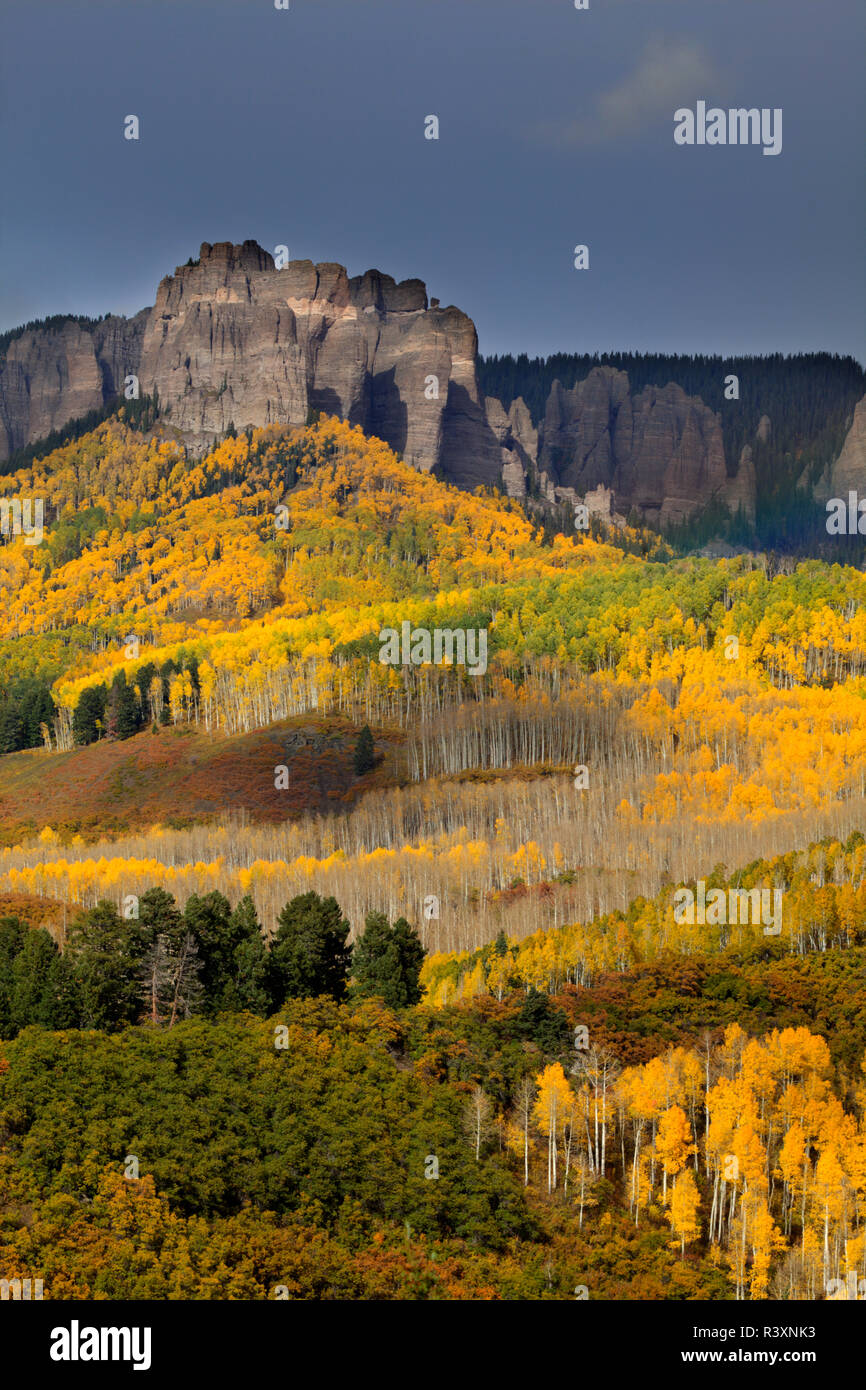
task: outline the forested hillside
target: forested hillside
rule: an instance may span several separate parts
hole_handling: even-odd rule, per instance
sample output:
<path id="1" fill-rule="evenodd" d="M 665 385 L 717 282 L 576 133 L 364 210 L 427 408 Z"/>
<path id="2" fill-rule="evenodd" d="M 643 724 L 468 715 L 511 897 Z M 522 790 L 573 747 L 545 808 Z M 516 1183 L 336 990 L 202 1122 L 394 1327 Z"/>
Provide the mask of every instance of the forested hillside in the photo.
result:
<path id="1" fill-rule="evenodd" d="M 828 940 L 806 955 L 760 940 L 602 971 L 582 985 L 547 979 L 551 994 L 526 987 L 520 953 L 502 937 L 480 960 L 480 990 L 469 1004 L 411 1003 L 419 959 L 409 926 L 371 915 L 351 966 L 337 904 L 308 895 L 285 906 L 273 945 L 264 951 L 248 897 L 232 912 L 218 893 L 189 902 L 183 915 L 157 890 L 141 900 L 139 918 L 125 923 L 107 902 L 76 922 L 62 956 L 47 933 L 8 918 L 0 923 L 0 1034 L 18 1035 L 0 1047 L 3 1203 L 0 1207 L 0 1257 L 10 1278 L 38 1269 L 53 1298 L 815 1299 L 855 1296 L 864 1274 L 863 1205 L 866 1198 L 866 996 L 862 924 L 852 920 L 843 948 Z M 835 850 L 812 847 L 810 861 L 832 867 Z"/>
<path id="2" fill-rule="evenodd" d="M 231 435 L 198 461 L 165 434 L 134 429 L 118 416 L 0 481 L 0 496 L 45 499 L 42 543 L 8 535 L 0 555 L 0 1264 L 10 1277 L 42 1276 L 51 1298 L 803 1299 L 844 1297 L 866 1272 L 866 845 L 866 589 L 855 566 L 684 557 L 646 530 L 560 535 L 507 498 L 454 490 L 337 420 Z"/>

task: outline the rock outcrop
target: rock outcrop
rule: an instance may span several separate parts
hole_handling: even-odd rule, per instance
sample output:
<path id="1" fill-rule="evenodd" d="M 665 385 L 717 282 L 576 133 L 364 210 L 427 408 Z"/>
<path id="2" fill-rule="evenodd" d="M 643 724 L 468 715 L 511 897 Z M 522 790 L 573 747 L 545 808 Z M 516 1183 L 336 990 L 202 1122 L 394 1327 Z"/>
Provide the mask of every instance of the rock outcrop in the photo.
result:
<path id="1" fill-rule="evenodd" d="M 203 244 L 197 265 L 182 267 L 160 284 L 144 336 L 140 373 L 143 391 L 156 387 L 173 427 L 197 449 L 224 432 L 228 425 L 304 424 L 311 410 L 338 415 L 388 443 L 412 465 L 469 487 L 492 481 L 497 475 L 497 450 L 479 399 L 475 367 L 477 340 L 472 320 L 456 308 L 429 307 L 424 283 L 416 279 L 399 283 L 375 270 L 351 279 L 342 265 L 297 261 L 276 270 L 272 257 L 252 241 L 239 246 Z"/>
<path id="2" fill-rule="evenodd" d="M 398 283 L 375 270 L 351 279 L 341 265 L 298 261 L 277 269 L 272 256 L 251 240 L 241 245 L 203 243 L 198 262 L 182 266 L 159 284 L 155 306 L 132 320 L 108 319 L 88 328 L 71 321 L 57 330 L 35 329 L 10 343 L 0 374 L 0 457 L 108 401 L 131 372 L 139 377 L 141 393 L 158 393 L 160 408 L 173 429 L 194 450 L 204 449 L 230 425 L 305 424 L 311 410 L 336 414 L 387 442 L 411 464 L 468 488 L 501 482 L 500 451 L 486 418 L 476 379 L 477 338 L 473 322 L 457 308 L 428 307 L 425 285 L 417 279 Z"/>
<path id="3" fill-rule="evenodd" d="M 555 381 L 538 428 L 520 397 L 506 410 L 499 400 L 480 398 L 476 367 L 477 339 L 473 323 L 461 310 L 429 300 L 421 280 L 396 281 L 375 270 L 351 279 L 340 264 L 293 261 L 278 269 L 271 255 L 254 242 L 203 244 L 198 261 L 179 267 L 159 285 L 154 306 L 131 319 L 107 318 L 97 323 L 46 324 L 13 337 L 0 364 L 0 459 L 121 393 L 125 376 L 137 375 L 143 395 L 157 393 L 164 421 L 195 452 L 205 448 L 229 428 L 282 423 L 304 425 L 313 410 L 338 415 L 386 442 L 410 464 L 466 488 L 495 485 L 512 497 L 539 496 L 552 504 L 608 488 L 612 515 L 638 510 L 651 523 L 678 522 L 717 497 L 753 516 L 755 483 L 750 451 L 745 449 L 733 478 L 726 471 L 719 416 L 674 384 L 632 394 L 626 373 L 600 366 L 570 389 Z"/>
<path id="4" fill-rule="evenodd" d="M 723 500 L 734 516 L 741 511 L 750 523 L 755 522 L 757 488 L 756 473 L 751 446 L 745 445 L 741 451 L 737 474 L 729 479 L 721 495 Z"/>
<path id="5" fill-rule="evenodd" d="M 798 486 L 810 492 L 815 503 L 823 507 L 831 498 L 847 499 L 849 491 L 856 491 L 861 497 L 866 495 L 866 396 L 856 404 L 851 424 L 838 457 L 827 464 L 816 481 L 812 481 L 812 470 L 807 466 L 798 478 Z"/>
<path id="6" fill-rule="evenodd" d="M 713 498 L 754 504 L 754 485 L 745 477 L 727 477 L 720 418 L 701 401 L 690 397 L 673 382 L 663 388 L 649 387 L 632 397 L 627 374 L 610 367 L 598 367 L 569 391 L 555 381 L 548 398 L 539 457 L 539 472 L 547 491 L 568 488 L 581 496 L 602 485 L 613 490 L 618 512 L 640 511 L 648 521 L 663 525 L 681 521 Z"/>
<path id="7" fill-rule="evenodd" d="M 830 490 L 828 495 L 846 498 L 849 491 L 856 491 L 862 496 L 866 496 L 866 397 L 863 397 L 856 406 L 852 424 L 847 435 L 841 452 L 830 471 Z"/>
<path id="8" fill-rule="evenodd" d="M 122 392 L 125 376 L 136 372 L 149 311 L 145 310 L 130 320 L 112 316 L 92 324 L 80 324 L 72 319 L 55 327 L 29 329 L 12 340 L 0 365 L 0 459 L 63 426 L 69 420 L 101 408 L 108 399 Z"/>
<path id="9" fill-rule="evenodd" d="M 485 402 L 487 420 L 500 450 L 501 476 L 501 487 L 509 497 L 523 498 L 526 494 L 527 481 L 536 467 L 538 455 L 538 431 L 533 425 L 530 413 L 522 398 L 518 396 L 507 413 L 499 399 L 488 397 Z"/>

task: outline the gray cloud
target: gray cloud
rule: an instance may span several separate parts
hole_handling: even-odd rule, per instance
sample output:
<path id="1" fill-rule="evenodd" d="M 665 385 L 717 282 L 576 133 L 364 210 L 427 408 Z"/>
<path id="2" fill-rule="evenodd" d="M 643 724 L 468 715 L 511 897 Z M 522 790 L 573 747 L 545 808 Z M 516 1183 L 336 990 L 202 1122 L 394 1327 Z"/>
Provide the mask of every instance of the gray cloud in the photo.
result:
<path id="1" fill-rule="evenodd" d="M 675 108 L 692 103 L 701 97 L 711 99 L 720 86 L 720 78 L 703 46 L 692 40 L 669 40 L 653 39 L 647 45 L 634 68 L 619 82 L 597 96 L 593 109 L 563 123 L 545 122 L 535 126 L 532 133 L 536 140 L 564 148 L 584 147 L 616 143 L 641 134 L 646 127 L 665 117 L 672 119 Z"/>

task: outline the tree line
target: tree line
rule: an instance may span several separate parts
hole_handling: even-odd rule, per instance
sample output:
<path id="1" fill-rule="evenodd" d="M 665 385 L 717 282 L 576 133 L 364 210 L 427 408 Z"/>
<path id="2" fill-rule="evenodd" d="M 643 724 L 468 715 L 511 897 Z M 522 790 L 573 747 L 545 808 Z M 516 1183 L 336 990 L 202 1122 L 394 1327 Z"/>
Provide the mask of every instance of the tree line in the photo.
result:
<path id="1" fill-rule="evenodd" d="M 103 901 L 74 919 L 61 951 L 46 928 L 31 928 L 17 916 L 0 918 L 0 1038 L 10 1038 L 31 1024 L 54 1030 L 75 1028 L 115 1030 L 141 1023 L 172 1028 L 181 1020 L 200 1014 L 213 1018 L 223 1012 L 247 1011 L 266 1017 L 290 1000 L 326 995 L 336 1000 L 377 997 L 393 1008 L 404 1008 L 421 1000 L 419 977 L 425 953 L 417 933 L 403 917 L 391 923 L 382 912 L 368 912 L 363 933 L 355 944 L 349 943 L 350 927 L 335 899 L 310 892 L 291 899 L 280 912 L 275 935 L 266 943 L 250 896 L 243 897 L 234 908 L 220 891 L 190 897 L 181 912 L 172 895 L 157 887 L 125 902 L 123 917 L 114 903 Z"/>

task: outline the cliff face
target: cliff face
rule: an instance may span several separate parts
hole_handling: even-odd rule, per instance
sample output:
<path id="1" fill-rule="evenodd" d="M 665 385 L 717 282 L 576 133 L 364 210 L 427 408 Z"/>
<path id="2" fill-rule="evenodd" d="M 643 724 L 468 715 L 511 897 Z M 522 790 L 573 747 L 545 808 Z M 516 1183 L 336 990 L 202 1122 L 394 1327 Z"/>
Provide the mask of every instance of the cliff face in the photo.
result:
<path id="1" fill-rule="evenodd" d="M 743 466 L 733 479 L 727 476 L 720 418 L 699 400 L 690 397 L 675 383 L 661 389 L 649 387 L 632 397 L 626 372 L 599 366 L 569 392 L 555 381 L 548 399 L 539 456 L 539 470 L 545 490 L 569 489 L 580 496 L 601 486 L 612 489 L 619 513 L 637 509 L 651 522 L 665 524 L 681 521 L 716 496 L 735 508 L 741 502 L 754 515 L 754 479 Z"/>
<path id="2" fill-rule="evenodd" d="M 852 423 L 839 457 L 831 468 L 829 485 L 827 495 L 846 498 L 849 491 L 857 491 L 861 497 L 866 494 L 866 397 L 863 397 L 856 406 Z"/>
<path id="3" fill-rule="evenodd" d="M 374 270 L 352 279 L 341 265 L 297 260 L 278 270 L 271 255 L 251 240 L 240 245 L 203 243 L 198 263 L 181 267 L 159 284 L 155 306 L 132 318 L 30 330 L 12 341 L 0 366 L 0 459 L 103 403 L 122 389 L 125 375 L 138 375 L 141 393 L 157 394 L 168 423 L 194 451 L 205 448 L 230 425 L 304 424 L 311 410 L 339 415 L 388 443 L 412 465 L 465 487 L 495 486 L 519 498 L 535 483 L 550 502 L 607 487 L 619 514 L 636 508 L 654 523 L 681 520 L 716 496 L 754 512 L 754 472 L 745 458 L 733 479 L 726 474 L 719 418 L 674 384 L 632 395 L 626 373 L 600 366 L 570 390 L 555 382 L 538 429 L 520 398 L 506 411 L 498 400 L 480 398 L 476 370 L 477 337 L 472 321 L 458 309 L 429 302 L 421 280 L 396 281 Z"/>
<path id="4" fill-rule="evenodd" d="M 29 330 L 10 342 L 4 359 L 0 359 L 0 459 L 61 427 L 70 419 L 100 408 L 109 398 L 122 391 L 125 375 L 136 372 L 149 310 L 145 310 L 130 320 L 112 316 L 94 325 L 80 325 L 72 320 L 56 328 Z"/>
<path id="5" fill-rule="evenodd" d="M 155 306 L 130 320 L 108 319 L 89 327 L 71 321 L 59 328 L 30 330 L 12 341 L 0 366 L 0 458 L 97 407 L 121 390 L 126 374 L 138 375 L 141 393 L 159 392 L 160 409 L 193 450 L 205 448 L 231 424 L 305 423 L 310 409 L 339 415 L 385 441 L 422 472 L 436 468 L 445 478 L 467 488 L 500 481 L 499 449 L 487 422 L 476 379 L 477 337 L 471 320 L 455 307 L 430 306 L 421 280 L 396 281 L 374 270 L 351 280 L 342 266 L 299 261 L 277 270 L 272 257 L 253 241 L 240 246 L 203 244 L 198 264 L 180 267 L 159 285 Z"/>
<path id="6" fill-rule="evenodd" d="M 311 409 L 338 415 L 385 441 L 422 472 L 435 469 L 462 486 L 476 486 L 497 477 L 495 444 L 480 404 L 475 371 L 477 340 L 472 320 L 455 308 L 429 307 L 423 282 L 410 280 L 399 283 L 373 270 L 351 280 L 342 266 L 299 261 L 277 270 L 270 255 L 251 241 L 241 246 L 203 244 L 198 266 L 182 267 L 161 283 L 144 335 L 140 372 L 143 391 L 157 386 L 161 407 L 168 407 L 170 422 L 195 446 L 203 445 L 233 424 L 259 426 L 274 422 L 304 424 Z"/>
<path id="7" fill-rule="evenodd" d="M 527 480 L 537 466 L 539 431 L 533 426 L 530 413 L 522 398 L 515 400 L 507 413 L 499 399 L 487 398 L 485 402 L 486 415 L 500 452 L 501 477 L 503 490 L 510 496 L 522 498 L 526 495 Z"/>

